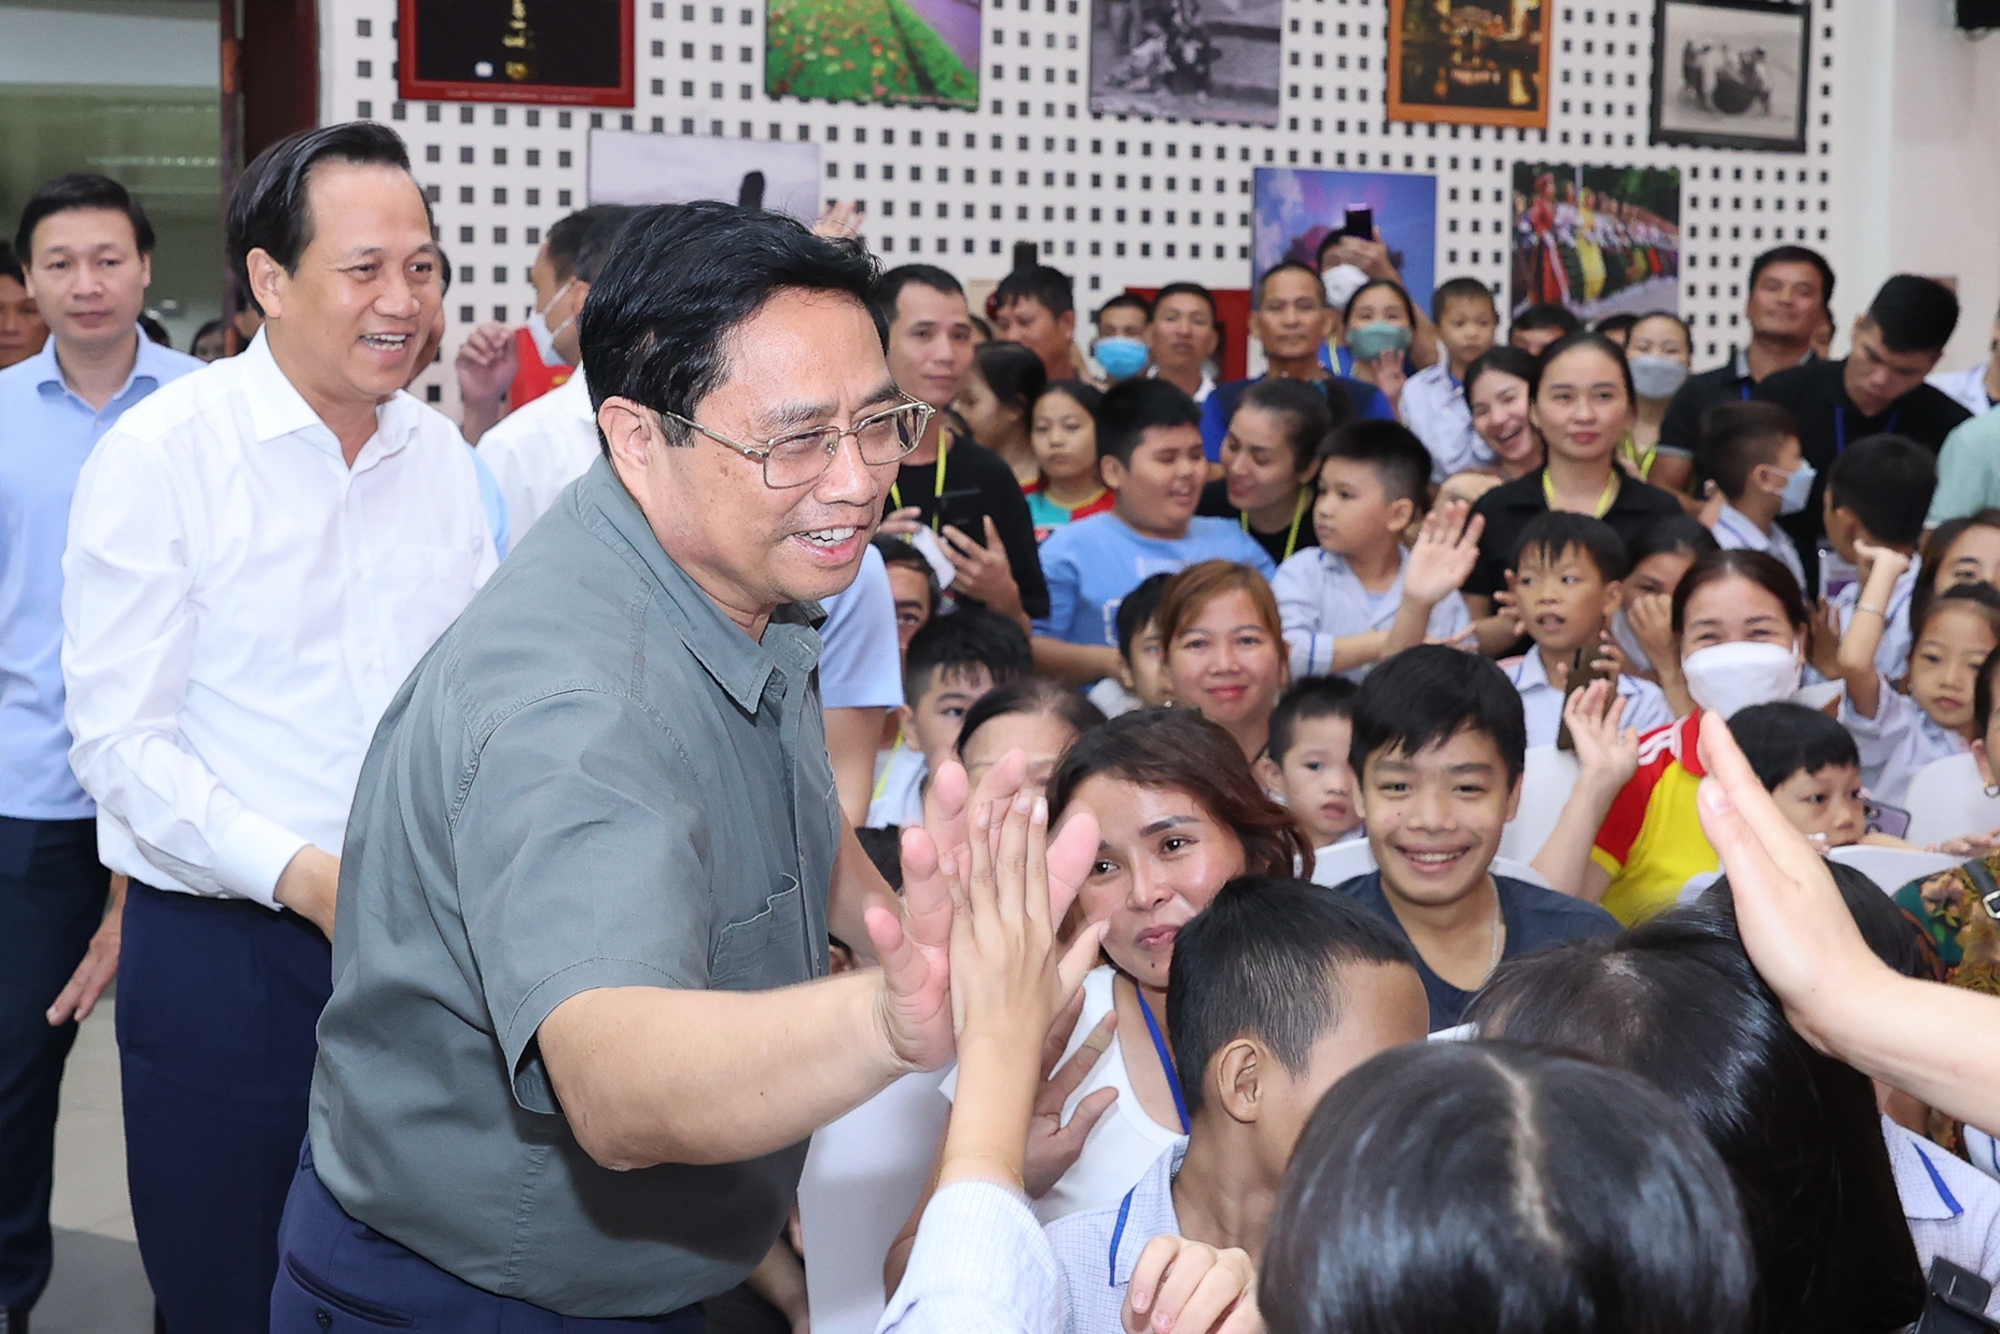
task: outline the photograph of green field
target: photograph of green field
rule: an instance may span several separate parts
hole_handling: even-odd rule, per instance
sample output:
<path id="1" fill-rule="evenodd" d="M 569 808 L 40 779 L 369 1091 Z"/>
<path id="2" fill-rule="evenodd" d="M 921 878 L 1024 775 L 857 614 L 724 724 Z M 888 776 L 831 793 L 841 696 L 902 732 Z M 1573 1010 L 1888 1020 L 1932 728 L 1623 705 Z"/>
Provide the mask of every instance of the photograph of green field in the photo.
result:
<path id="1" fill-rule="evenodd" d="M 932 105 L 977 108 L 980 16 L 975 0 L 769 0 L 767 14 L 766 90 L 770 95 L 842 101 Z"/>

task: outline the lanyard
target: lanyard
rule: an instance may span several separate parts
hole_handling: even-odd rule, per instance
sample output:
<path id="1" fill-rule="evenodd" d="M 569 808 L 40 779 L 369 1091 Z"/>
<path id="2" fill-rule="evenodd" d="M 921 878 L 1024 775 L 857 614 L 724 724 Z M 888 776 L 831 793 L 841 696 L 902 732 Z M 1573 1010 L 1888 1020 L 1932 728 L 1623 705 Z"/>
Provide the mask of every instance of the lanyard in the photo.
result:
<path id="1" fill-rule="evenodd" d="M 1609 510 L 1617 497 L 1619 489 L 1619 475 L 1615 466 L 1603 492 L 1596 504 L 1592 517 L 1601 519 Z M 1552 511 L 1556 509 L 1556 498 L 1552 479 L 1545 467 L 1542 473 L 1543 488 L 1546 508 Z"/>
<path id="2" fill-rule="evenodd" d="M 1307 511 L 1307 491 L 1301 487 L 1283 553 L 1280 562 L 1291 557 L 1296 551 L 1298 536 L 1302 521 Z M 1239 514 L 1241 530 L 1250 534 L 1249 514 L 1245 511 Z"/>
<path id="3" fill-rule="evenodd" d="M 1170 1088 L 1183 1134 L 1189 1133 L 1190 1120 L 1172 1054 L 1154 1015 L 1136 981 L 1134 985 L 1135 995 Z"/>
<path id="4" fill-rule="evenodd" d="M 1638 451 L 1634 437 L 1629 432 L 1619 447 L 1623 454 L 1637 469 L 1642 480 L 1646 478 L 1657 456 L 1658 448 L 1657 443 L 1642 452 Z M 1602 516 L 1601 510 L 1597 518 Z"/>
<path id="5" fill-rule="evenodd" d="M 935 534 L 941 528 L 941 506 L 936 504 L 941 498 L 945 483 L 946 467 L 946 457 L 950 441 L 950 434 L 941 428 L 935 465 L 933 499 L 935 508 L 929 524 Z M 899 480 L 890 485 L 891 510 L 903 508 Z"/>
<path id="6" fill-rule="evenodd" d="M 1847 441 L 1845 420 L 1846 416 L 1846 404 L 1836 404 L 1834 419 L 1836 442 L 1836 454 L 1844 453 Z M 1891 414 L 1883 429 L 1883 433 L 1893 433 L 1900 418 L 1900 409 Z"/>
<path id="7" fill-rule="evenodd" d="M 1739 386 L 1740 401 L 1749 402 L 1753 400 L 1753 386 L 1750 380 L 1744 379 Z"/>

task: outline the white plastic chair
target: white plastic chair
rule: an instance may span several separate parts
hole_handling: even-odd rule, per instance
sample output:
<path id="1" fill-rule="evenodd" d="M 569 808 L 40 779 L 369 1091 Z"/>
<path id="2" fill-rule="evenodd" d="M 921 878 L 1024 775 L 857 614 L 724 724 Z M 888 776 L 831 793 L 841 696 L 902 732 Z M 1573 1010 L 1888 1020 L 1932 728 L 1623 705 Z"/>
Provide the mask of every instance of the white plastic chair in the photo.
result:
<path id="1" fill-rule="evenodd" d="M 1905 837 L 1915 844 L 1930 845 L 1961 836 L 1984 833 L 2000 826 L 2000 799 L 1987 796 L 1973 755 L 1966 753 L 1933 761 L 1912 775 L 1904 802 L 1912 817 Z"/>
<path id="2" fill-rule="evenodd" d="M 1828 854 L 1828 860 L 1855 868 L 1868 876 L 1887 894 L 1893 894 L 1911 881 L 1926 877 L 1959 865 L 1965 859 L 1944 854 L 1918 850 L 1856 844 L 1835 849 Z"/>
<path id="3" fill-rule="evenodd" d="M 1577 780 L 1579 770 L 1575 755 L 1549 745 L 1530 748 L 1526 753 L 1520 802 L 1515 819 L 1504 828 L 1500 849 L 1500 856 L 1525 864 L 1537 856 L 1554 830 L 1557 820 Z"/>
<path id="4" fill-rule="evenodd" d="M 1370 873 L 1377 868 L 1367 839 L 1353 839 L 1316 850 L 1312 883 L 1331 887 Z M 1492 874 L 1526 882 L 1547 889 L 1554 889 L 1544 876 L 1528 863 L 1503 856 L 1496 856 L 1488 869 Z"/>

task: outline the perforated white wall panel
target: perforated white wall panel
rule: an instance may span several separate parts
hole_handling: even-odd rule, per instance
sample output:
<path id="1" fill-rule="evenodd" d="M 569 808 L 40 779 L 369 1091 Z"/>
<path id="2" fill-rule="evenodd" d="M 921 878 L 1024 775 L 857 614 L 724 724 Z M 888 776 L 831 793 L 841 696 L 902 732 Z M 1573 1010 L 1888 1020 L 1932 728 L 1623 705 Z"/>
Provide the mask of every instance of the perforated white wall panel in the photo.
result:
<path id="1" fill-rule="evenodd" d="M 1749 260 L 1780 240 L 1824 246 L 1831 224 L 1833 16 L 1830 0 L 1814 4 L 1806 154 L 1646 146 L 1654 8 L 1641 0 L 1594 5 L 1556 3 L 1551 124 L 1546 132 L 1384 121 L 1385 6 L 1360 0 L 1285 0 L 1281 121 L 1276 129 L 1091 115 L 1087 108 L 1089 19 L 1079 0 L 987 0 L 979 111 L 802 102 L 763 95 L 763 5 L 637 1 L 637 107 L 628 112 L 397 101 L 393 0 L 330 0 L 322 5 L 323 117 L 386 119 L 408 139 L 419 177 L 430 188 L 455 274 L 444 364 L 425 375 L 427 393 L 454 411 L 449 357 L 473 319 L 520 321 L 533 306 L 526 271 L 547 224 L 583 203 L 589 127 L 821 143 L 827 197 L 866 201 L 868 238 L 887 264 L 923 258 L 971 279 L 1001 277 L 1016 239 L 1038 241 L 1046 260 L 1076 277 L 1080 308 L 1120 288 L 1189 278 L 1217 287 L 1245 287 L 1249 277 L 1251 168 L 1266 164 L 1432 173 L 1439 178 L 1437 276 L 1475 275 L 1504 292 L 1508 271 L 1510 164 L 1518 159 L 1679 167 L 1683 174 L 1681 311 L 1697 325 L 1697 367 L 1716 362 L 1738 338 Z M 1843 291 L 1842 323 L 1857 297 Z"/>

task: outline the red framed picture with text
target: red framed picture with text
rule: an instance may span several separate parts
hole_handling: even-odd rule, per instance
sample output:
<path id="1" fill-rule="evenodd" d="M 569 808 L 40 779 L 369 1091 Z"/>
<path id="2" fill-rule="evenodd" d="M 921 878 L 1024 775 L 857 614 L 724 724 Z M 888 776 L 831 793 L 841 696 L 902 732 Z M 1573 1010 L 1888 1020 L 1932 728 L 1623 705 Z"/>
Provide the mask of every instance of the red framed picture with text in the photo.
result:
<path id="1" fill-rule="evenodd" d="M 631 107 L 634 103 L 634 0 L 399 0 L 399 95 L 405 100 L 508 102 L 584 106 Z"/>

